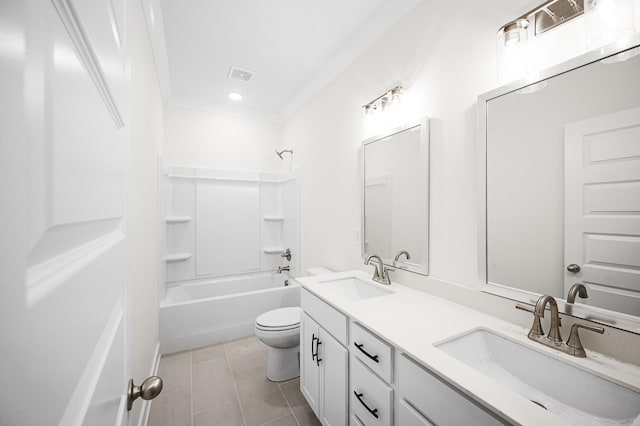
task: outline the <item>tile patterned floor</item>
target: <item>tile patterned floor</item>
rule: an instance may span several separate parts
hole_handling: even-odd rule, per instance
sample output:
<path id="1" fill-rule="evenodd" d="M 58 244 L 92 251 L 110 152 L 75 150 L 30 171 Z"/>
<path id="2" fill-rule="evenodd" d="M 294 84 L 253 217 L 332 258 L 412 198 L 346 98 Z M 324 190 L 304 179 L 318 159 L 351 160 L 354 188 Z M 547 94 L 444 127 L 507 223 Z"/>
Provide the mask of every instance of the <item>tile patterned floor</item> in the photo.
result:
<path id="1" fill-rule="evenodd" d="M 200 426 L 211 425 L 234 426 L 314 426 L 320 423 L 299 390 L 299 379 L 278 383 L 271 382 L 265 377 L 267 348 L 255 336 L 161 357 L 159 373 L 164 382 L 164 390 L 152 403 L 148 426 Z"/>

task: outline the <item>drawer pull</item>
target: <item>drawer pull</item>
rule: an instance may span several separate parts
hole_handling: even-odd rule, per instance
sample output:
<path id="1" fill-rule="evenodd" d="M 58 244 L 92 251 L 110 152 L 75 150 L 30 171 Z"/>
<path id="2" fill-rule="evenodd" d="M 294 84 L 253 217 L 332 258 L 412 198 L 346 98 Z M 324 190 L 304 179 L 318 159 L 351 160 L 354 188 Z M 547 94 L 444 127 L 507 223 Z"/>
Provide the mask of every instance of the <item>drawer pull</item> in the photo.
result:
<path id="1" fill-rule="evenodd" d="M 316 352 L 314 352 L 314 343 L 318 338 L 314 335 L 316 334 L 312 334 L 311 349 L 312 360 L 316 360 L 315 359 L 317 356 L 317 346 L 316 348 Z"/>
<path id="2" fill-rule="evenodd" d="M 363 353 L 369 358 L 376 362 L 377 363 L 379 362 L 378 355 L 372 355 L 363 349 L 364 344 L 359 344 L 356 342 L 354 342 L 354 345 Z"/>
<path id="3" fill-rule="evenodd" d="M 354 389 L 354 394 L 361 404 L 366 408 L 368 412 L 376 418 L 376 419 L 379 418 L 378 413 L 377 415 L 378 410 L 377 408 L 372 410 L 368 406 L 363 400 L 362 398 L 363 394 L 362 393 L 358 393 Z"/>
<path id="4" fill-rule="evenodd" d="M 316 340 L 316 365 L 319 366 L 319 365 L 322 360 L 323 359 L 319 358 L 319 345 L 323 343 L 321 342 L 318 337 Z"/>

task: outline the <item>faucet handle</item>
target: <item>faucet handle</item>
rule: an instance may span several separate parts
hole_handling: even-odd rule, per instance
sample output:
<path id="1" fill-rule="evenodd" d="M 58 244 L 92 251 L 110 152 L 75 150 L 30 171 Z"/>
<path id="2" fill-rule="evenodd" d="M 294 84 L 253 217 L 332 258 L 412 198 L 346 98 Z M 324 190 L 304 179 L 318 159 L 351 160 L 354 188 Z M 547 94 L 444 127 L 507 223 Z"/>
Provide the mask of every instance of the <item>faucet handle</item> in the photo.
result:
<path id="1" fill-rule="evenodd" d="M 529 333 L 529 337 L 539 337 L 544 336 L 544 331 L 543 331 L 539 315 L 535 311 L 534 309 L 529 306 L 518 303 L 515 306 L 516 309 L 522 310 L 534 314 L 534 320 Z"/>
<path id="2" fill-rule="evenodd" d="M 566 343 L 569 350 L 569 354 L 579 357 L 586 357 L 586 353 L 582 344 L 579 336 L 578 329 L 581 328 L 601 334 L 604 334 L 604 328 L 600 327 L 592 326 L 584 324 L 578 324 L 576 323 L 571 326 L 570 335 Z"/>

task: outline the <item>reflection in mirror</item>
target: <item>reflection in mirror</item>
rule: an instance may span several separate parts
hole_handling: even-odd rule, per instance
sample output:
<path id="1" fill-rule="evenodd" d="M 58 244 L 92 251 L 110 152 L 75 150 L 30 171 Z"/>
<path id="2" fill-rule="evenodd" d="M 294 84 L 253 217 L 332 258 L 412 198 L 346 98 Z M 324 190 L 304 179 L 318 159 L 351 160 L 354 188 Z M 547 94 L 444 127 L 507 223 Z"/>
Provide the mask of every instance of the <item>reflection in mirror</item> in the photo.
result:
<path id="1" fill-rule="evenodd" d="M 420 123 L 394 130 L 388 134 L 371 138 L 363 142 L 363 182 L 362 253 L 364 258 L 373 254 L 379 255 L 385 264 L 427 275 L 428 271 L 428 119 L 423 119 Z"/>
<path id="2" fill-rule="evenodd" d="M 573 314 L 640 332 L 640 77 L 640 55 L 632 55 L 627 52 L 622 55 L 593 61 L 593 54 L 580 66 L 574 61 L 556 68 L 542 84 L 536 83 L 536 90 L 511 86 L 480 97 L 479 106 L 486 114 L 480 128 L 481 142 L 486 136 L 486 209 L 481 215 L 486 214 L 485 252 L 480 267 L 488 291 L 532 303 L 541 293 L 564 299 L 576 282 L 585 286 L 587 297 L 576 297 Z M 637 46 L 629 52 L 639 52 Z"/>

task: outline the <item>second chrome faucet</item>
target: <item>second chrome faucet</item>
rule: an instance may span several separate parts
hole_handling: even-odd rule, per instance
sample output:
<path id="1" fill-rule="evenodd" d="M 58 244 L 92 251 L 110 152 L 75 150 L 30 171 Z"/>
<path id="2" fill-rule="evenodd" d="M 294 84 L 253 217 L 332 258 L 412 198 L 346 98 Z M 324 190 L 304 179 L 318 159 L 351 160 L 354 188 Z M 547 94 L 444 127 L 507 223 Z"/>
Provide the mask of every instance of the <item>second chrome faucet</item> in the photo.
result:
<path id="1" fill-rule="evenodd" d="M 596 327 L 577 323 L 572 325 L 569 338 L 565 344 L 560 334 L 560 319 L 556 300 L 551 295 L 543 295 L 538 299 L 534 308 L 529 307 L 521 304 L 516 304 L 516 308 L 522 310 L 533 313 L 534 317 L 533 323 L 527 337 L 534 341 L 577 357 L 586 357 L 586 353 L 580 339 L 578 332 L 579 327 L 601 334 L 605 333 L 603 327 Z M 545 336 L 540 319 L 544 317 L 545 309 L 548 304 L 551 312 L 550 328 L 548 334 Z"/>

